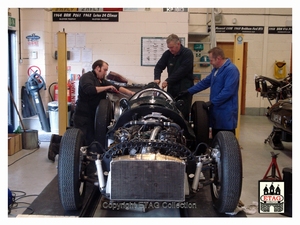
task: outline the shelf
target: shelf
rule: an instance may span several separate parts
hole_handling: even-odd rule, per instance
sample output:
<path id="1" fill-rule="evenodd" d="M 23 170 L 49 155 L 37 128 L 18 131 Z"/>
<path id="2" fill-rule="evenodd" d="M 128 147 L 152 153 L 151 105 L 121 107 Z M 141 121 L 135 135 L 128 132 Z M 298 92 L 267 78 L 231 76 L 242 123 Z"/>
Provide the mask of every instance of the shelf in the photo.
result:
<path id="1" fill-rule="evenodd" d="M 211 33 L 199 32 L 189 32 L 188 35 L 202 36 L 209 36 L 210 34 Z"/>
<path id="2" fill-rule="evenodd" d="M 210 62 L 206 62 L 194 61 L 194 63 L 199 64 L 210 64 Z"/>
<path id="3" fill-rule="evenodd" d="M 211 42 L 198 42 L 200 41 L 196 42 L 192 41 L 187 43 L 190 44 L 211 44 Z"/>

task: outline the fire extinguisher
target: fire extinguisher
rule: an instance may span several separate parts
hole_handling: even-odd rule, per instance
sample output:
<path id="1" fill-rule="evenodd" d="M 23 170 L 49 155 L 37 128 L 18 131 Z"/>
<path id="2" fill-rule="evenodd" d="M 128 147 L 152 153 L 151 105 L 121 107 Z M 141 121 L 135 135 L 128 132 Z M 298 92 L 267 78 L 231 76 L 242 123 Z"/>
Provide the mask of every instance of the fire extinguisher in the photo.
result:
<path id="1" fill-rule="evenodd" d="M 57 82 L 54 86 L 54 101 L 58 101 L 58 85 Z"/>
<path id="2" fill-rule="evenodd" d="M 76 104 L 78 92 L 78 88 L 79 80 L 74 80 L 76 81 L 72 81 L 71 84 L 71 102 L 74 107 Z"/>
<path id="3" fill-rule="evenodd" d="M 68 81 L 67 86 L 67 101 L 70 102 L 71 102 L 71 85 Z M 57 82 L 54 86 L 54 101 L 58 101 L 58 85 Z"/>

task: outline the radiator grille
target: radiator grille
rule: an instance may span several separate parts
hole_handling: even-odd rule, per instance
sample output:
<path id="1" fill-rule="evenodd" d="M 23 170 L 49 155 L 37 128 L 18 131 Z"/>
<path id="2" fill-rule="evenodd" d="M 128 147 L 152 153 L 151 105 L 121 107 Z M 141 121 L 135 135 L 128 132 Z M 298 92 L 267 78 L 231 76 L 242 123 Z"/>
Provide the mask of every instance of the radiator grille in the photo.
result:
<path id="1" fill-rule="evenodd" d="M 184 186 L 185 164 L 179 161 L 137 160 L 119 160 L 111 162 L 111 200 L 136 201 L 148 200 L 149 201 L 184 201 Z"/>

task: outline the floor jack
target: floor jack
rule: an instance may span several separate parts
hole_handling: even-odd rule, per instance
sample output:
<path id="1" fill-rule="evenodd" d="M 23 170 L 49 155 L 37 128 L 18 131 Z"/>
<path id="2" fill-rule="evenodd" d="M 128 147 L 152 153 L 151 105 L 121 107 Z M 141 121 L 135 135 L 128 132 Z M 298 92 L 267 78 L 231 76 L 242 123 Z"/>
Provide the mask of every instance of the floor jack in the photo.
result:
<path id="1" fill-rule="evenodd" d="M 272 158 L 272 160 L 267 171 L 266 172 L 262 180 L 282 180 L 282 178 L 278 167 L 277 162 L 276 160 L 279 153 L 278 154 L 274 154 L 274 152 L 271 152 Z M 271 169 L 271 175 L 268 176 L 268 174 Z M 276 173 L 277 171 L 278 175 L 277 177 Z"/>

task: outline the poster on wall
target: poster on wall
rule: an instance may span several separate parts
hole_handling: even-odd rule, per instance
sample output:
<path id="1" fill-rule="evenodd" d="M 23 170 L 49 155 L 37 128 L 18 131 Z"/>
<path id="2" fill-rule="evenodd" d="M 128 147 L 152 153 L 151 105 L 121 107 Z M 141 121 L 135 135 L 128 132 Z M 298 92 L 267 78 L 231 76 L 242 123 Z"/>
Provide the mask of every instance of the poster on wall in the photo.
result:
<path id="1" fill-rule="evenodd" d="M 67 32 L 66 35 L 67 46 L 68 48 L 81 47 L 85 47 L 86 45 L 86 34 L 84 33 L 79 33 Z M 57 48 L 58 44 L 57 33 L 55 33 L 54 36 L 54 47 Z"/>
<path id="2" fill-rule="evenodd" d="M 92 60 L 92 49 L 88 48 L 83 48 L 82 51 L 82 62 L 90 62 L 91 64 Z"/>
<path id="3" fill-rule="evenodd" d="M 167 38 L 161 37 L 142 37 L 141 42 L 141 66 L 155 66 L 157 62 L 160 58 L 163 53 L 168 49 L 166 41 Z M 186 45 L 185 44 L 185 38 L 180 38 L 182 46 Z"/>

